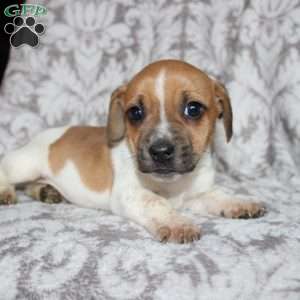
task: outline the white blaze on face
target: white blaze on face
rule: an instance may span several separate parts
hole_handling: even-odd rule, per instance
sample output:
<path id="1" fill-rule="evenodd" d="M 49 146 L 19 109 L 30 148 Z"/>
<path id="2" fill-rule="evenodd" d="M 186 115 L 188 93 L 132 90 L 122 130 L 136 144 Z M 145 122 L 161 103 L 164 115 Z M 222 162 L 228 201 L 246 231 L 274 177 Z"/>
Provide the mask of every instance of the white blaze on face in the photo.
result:
<path id="1" fill-rule="evenodd" d="M 161 137 L 165 137 L 170 135 L 169 130 L 169 126 L 166 115 L 165 106 L 165 88 L 166 74 L 165 70 L 161 70 L 157 77 L 155 81 L 155 94 L 160 104 L 160 121 L 157 128 L 158 133 Z"/>

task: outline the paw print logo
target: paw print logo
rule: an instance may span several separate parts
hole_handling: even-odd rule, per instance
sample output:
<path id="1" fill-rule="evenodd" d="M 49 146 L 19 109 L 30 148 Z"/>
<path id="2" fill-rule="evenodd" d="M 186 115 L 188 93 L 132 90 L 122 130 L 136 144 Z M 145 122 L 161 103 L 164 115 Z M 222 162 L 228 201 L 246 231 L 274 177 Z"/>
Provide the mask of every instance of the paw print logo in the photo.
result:
<path id="1" fill-rule="evenodd" d="M 39 36 L 45 32 L 45 26 L 40 23 L 36 23 L 35 19 L 32 17 L 23 18 L 23 17 L 18 16 L 13 19 L 13 23 L 7 23 L 4 28 L 4 30 L 7 34 L 11 34 L 10 42 L 13 47 L 18 47 L 26 44 L 32 47 L 38 46 L 39 42 Z"/>

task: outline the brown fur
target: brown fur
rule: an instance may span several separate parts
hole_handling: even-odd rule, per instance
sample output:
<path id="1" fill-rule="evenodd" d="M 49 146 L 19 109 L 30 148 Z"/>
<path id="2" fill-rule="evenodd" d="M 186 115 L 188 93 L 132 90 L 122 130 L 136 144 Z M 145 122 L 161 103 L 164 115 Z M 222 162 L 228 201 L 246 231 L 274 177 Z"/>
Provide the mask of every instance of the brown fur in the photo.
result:
<path id="1" fill-rule="evenodd" d="M 79 172 L 81 179 L 86 186 L 95 191 L 103 191 L 111 188 L 113 178 L 110 151 L 107 145 L 106 131 L 104 127 L 72 127 L 66 131 L 64 135 L 51 145 L 49 151 L 49 164 L 52 171 L 56 174 L 62 169 L 67 161 L 70 160 L 74 163 Z"/>
<path id="2" fill-rule="evenodd" d="M 233 133 L 232 124 L 232 118 L 233 120 L 232 114 L 232 110 L 230 101 L 228 93 L 225 87 L 221 83 L 217 82 L 215 82 L 215 95 L 217 99 L 218 103 L 219 114 L 222 116 L 226 135 L 226 139 L 228 143 L 229 142 L 231 138 Z"/>
<path id="3" fill-rule="evenodd" d="M 115 144 L 123 138 L 125 134 L 124 109 L 121 100 L 123 97 L 126 90 L 126 85 L 123 85 L 114 91 L 111 96 L 111 100 L 110 103 L 108 120 L 106 129 L 107 133 L 107 139 L 109 146 L 113 146 Z"/>

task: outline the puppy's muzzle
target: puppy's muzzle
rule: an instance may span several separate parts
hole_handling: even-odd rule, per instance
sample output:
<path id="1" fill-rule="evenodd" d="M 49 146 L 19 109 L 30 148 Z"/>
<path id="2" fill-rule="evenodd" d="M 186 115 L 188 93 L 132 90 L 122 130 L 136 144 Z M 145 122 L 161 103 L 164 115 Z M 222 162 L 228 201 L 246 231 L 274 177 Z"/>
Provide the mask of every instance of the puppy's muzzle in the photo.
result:
<path id="1" fill-rule="evenodd" d="M 152 161 L 151 166 L 152 164 L 152 172 L 159 174 L 168 174 L 176 172 L 174 163 L 175 159 L 175 145 L 170 141 L 166 139 L 160 138 L 152 142 L 148 149 L 148 154 L 150 158 Z"/>
<path id="2" fill-rule="evenodd" d="M 168 141 L 163 139 L 160 139 L 156 141 L 149 147 L 149 153 L 152 159 L 155 163 L 161 164 L 165 164 L 170 163 L 173 159 L 174 161 L 175 151 L 175 147 L 172 143 Z"/>
<path id="3" fill-rule="evenodd" d="M 138 154 L 137 157 L 139 170 L 143 173 L 152 173 L 156 175 L 170 176 L 176 174 L 182 174 L 193 171 L 198 159 L 193 152 L 193 148 L 190 141 L 185 134 L 174 134 L 170 137 L 157 137 L 155 132 L 152 131 L 148 134 L 143 135 L 139 142 Z"/>

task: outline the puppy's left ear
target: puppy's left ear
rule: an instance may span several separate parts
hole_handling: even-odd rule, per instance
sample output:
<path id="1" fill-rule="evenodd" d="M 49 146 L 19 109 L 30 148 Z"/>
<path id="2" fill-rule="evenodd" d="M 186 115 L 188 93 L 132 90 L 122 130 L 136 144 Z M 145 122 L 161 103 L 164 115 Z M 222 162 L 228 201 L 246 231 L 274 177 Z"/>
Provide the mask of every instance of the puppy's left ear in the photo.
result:
<path id="1" fill-rule="evenodd" d="M 125 121 L 123 102 L 123 98 L 126 91 L 127 87 L 126 85 L 123 85 L 117 89 L 112 93 L 111 98 L 109 109 L 109 113 L 108 118 L 106 130 L 107 130 L 107 134 L 108 142 L 109 146 L 113 146 L 124 138 L 126 130 Z"/>
<path id="2" fill-rule="evenodd" d="M 219 82 L 214 80 L 215 99 L 216 99 L 219 112 L 219 118 L 223 118 L 223 122 L 226 135 L 226 139 L 228 143 L 229 142 L 231 138 L 233 133 L 232 124 L 232 110 L 229 95 L 227 90 L 224 85 Z"/>

